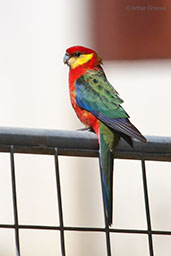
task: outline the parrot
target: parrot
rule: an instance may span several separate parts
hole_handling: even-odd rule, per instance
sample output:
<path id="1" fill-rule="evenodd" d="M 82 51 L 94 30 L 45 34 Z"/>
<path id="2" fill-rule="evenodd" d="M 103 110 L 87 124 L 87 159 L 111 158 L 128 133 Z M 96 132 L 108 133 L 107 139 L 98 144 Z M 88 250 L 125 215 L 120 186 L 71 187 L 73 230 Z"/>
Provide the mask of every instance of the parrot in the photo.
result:
<path id="1" fill-rule="evenodd" d="M 146 139 L 134 125 L 129 120 L 129 116 L 121 105 L 123 102 L 118 93 L 110 83 L 107 78 L 102 67 L 102 58 L 93 50 L 83 46 L 72 46 L 66 50 L 63 61 L 69 66 L 69 93 L 72 106 L 81 122 L 83 123 L 86 128 L 95 132 L 97 136 L 99 145 L 99 154 L 102 182 L 102 187 L 104 202 L 104 207 L 106 223 L 107 227 L 112 225 L 113 207 L 113 175 L 114 155 L 116 147 L 118 144 L 121 137 L 133 148 L 133 138 L 141 142 L 145 143 Z"/>

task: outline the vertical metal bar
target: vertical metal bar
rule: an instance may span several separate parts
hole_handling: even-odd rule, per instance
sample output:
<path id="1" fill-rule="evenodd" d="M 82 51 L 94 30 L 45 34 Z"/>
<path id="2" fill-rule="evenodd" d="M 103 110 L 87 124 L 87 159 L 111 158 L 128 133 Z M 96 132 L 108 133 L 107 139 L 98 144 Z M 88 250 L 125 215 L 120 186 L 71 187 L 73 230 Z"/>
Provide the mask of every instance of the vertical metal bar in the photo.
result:
<path id="1" fill-rule="evenodd" d="M 142 172 L 143 182 L 144 194 L 145 204 L 146 214 L 147 224 L 148 236 L 149 246 L 149 250 L 150 256 L 154 256 L 153 245 L 151 229 L 151 224 L 150 209 L 149 204 L 148 189 L 147 184 L 146 171 L 144 158 L 142 157 L 141 163 L 142 165 Z"/>
<path id="2" fill-rule="evenodd" d="M 103 186 L 103 177 L 101 165 L 100 158 L 99 159 L 100 172 L 101 182 L 102 195 L 103 201 L 104 216 L 105 224 L 105 228 L 106 240 L 107 256 L 111 256 L 111 252 L 110 237 L 109 228 L 108 224 L 107 219 L 105 208 L 105 198 Z"/>
<path id="3" fill-rule="evenodd" d="M 19 236 L 18 219 L 18 213 L 17 202 L 16 185 L 15 172 L 14 155 L 14 148 L 12 145 L 10 148 L 10 157 L 11 169 L 11 173 L 12 189 L 13 204 L 14 214 L 14 219 L 15 233 L 15 237 L 16 251 L 16 255 L 18 256 L 22 255 L 20 253 L 20 245 Z"/>
<path id="4" fill-rule="evenodd" d="M 56 181 L 57 190 L 58 204 L 59 214 L 60 230 L 60 234 L 61 248 L 62 256 L 63 256 L 67 255 L 65 253 L 65 242 L 64 233 L 63 216 L 62 204 L 61 191 L 60 179 L 59 168 L 58 156 L 58 152 L 57 148 L 55 148 L 55 152 L 54 156 L 55 160 L 55 165 Z"/>

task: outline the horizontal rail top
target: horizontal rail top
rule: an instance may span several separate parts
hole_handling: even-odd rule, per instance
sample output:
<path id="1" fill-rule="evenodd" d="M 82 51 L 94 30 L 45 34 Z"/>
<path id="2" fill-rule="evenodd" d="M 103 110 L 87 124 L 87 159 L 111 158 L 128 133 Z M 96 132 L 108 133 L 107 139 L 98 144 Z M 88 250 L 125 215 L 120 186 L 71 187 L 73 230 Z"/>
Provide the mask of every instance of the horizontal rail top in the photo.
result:
<path id="1" fill-rule="evenodd" d="M 98 156 L 98 143 L 96 134 L 92 132 L 82 131 L 67 131 L 57 130 L 43 129 L 21 128 L 0 127 L 0 152 L 10 152 L 10 145 L 14 145 L 15 152 L 22 153 L 52 154 L 54 153 L 54 148 L 57 147 L 59 154 L 63 155 L 80 156 L 84 156 L 93 157 Z M 125 141 L 121 139 L 119 144 L 116 150 L 115 157 L 116 158 L 137 159 L 141 159 L 143 154 L 143 158 L 147 160 L 171 161 L 171 137 L 151 136 L 146 136 L 147 140 L 147 143 L 142 143 L 138 141 L 134 140 L 133 144 L 134 146 L 132 149 Z"/>

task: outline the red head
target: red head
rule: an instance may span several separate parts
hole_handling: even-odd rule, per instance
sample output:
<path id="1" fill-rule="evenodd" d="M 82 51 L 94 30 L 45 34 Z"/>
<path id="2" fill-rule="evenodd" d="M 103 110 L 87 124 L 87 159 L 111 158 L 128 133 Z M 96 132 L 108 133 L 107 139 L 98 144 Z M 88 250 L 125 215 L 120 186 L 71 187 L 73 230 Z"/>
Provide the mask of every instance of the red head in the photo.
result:
<path id="1" fill-rule="evenodd" d="M 92 68 L 98 66 L 103 63 L 101 59 L 94 50 L 81 46 L 74 46 L 69 48 L 68 48 L 64 57 L 64 63 L 65 63 L 70 66 L 71 69 L 76 69 L 74 68 L 82 67 L 87 68 L 85 67 Z"/>

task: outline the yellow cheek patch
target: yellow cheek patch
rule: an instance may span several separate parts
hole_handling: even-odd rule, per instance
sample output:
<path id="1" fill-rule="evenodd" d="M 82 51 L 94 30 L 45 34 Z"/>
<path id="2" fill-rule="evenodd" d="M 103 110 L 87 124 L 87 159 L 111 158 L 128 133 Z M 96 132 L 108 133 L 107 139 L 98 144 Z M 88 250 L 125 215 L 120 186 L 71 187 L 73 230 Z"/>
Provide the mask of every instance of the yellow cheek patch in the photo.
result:
<path id="1" fill-rule="evenodd" d="M 91 54 L 83 54 L 78 57 L 71 57 L 68 62 L 68 63 L 72 69 L 73 69 L 88 62 L 88 61 L 92 59 L 93 55 L 93 53 Z"/>

